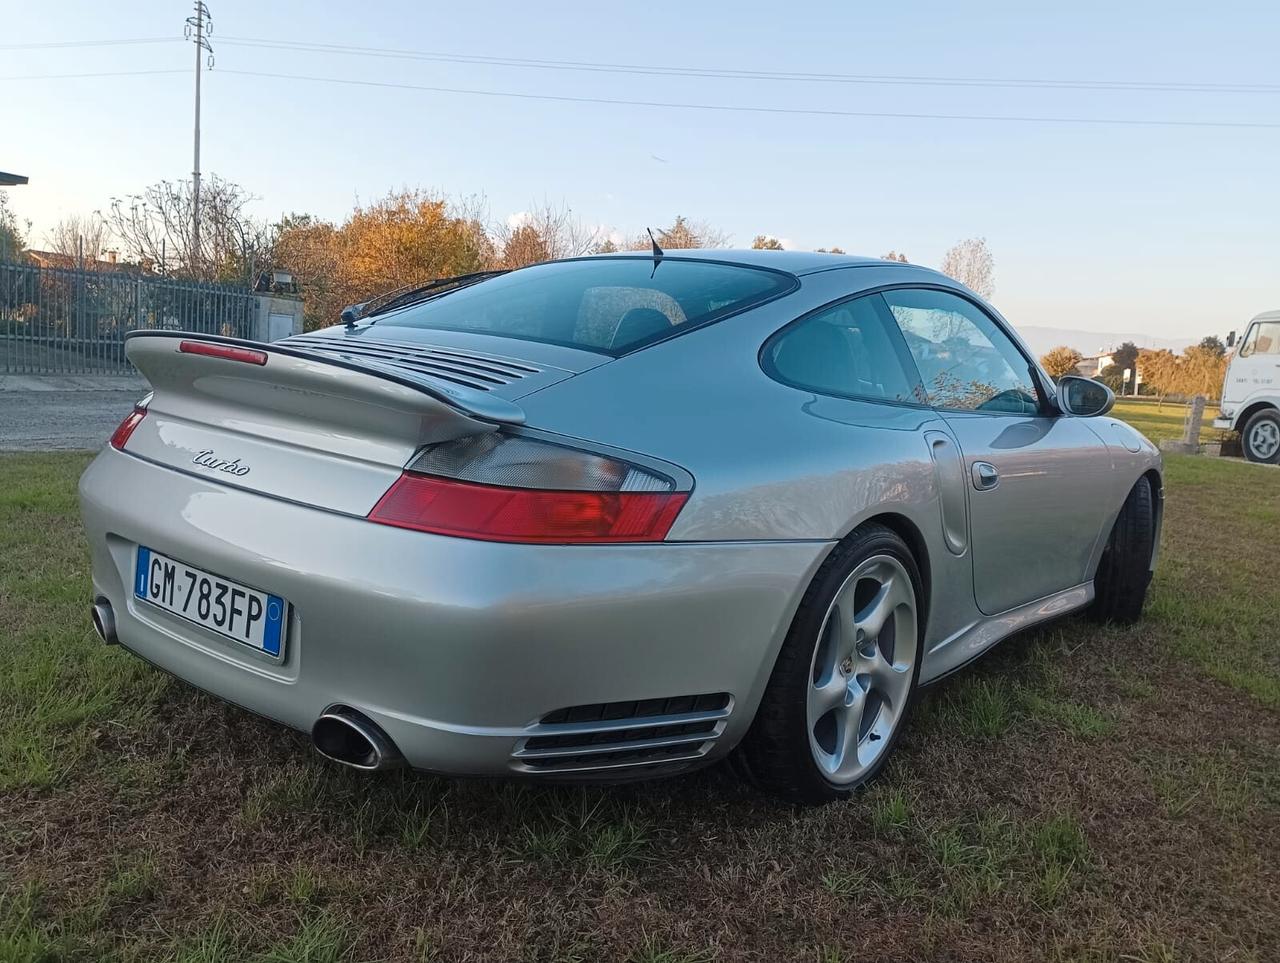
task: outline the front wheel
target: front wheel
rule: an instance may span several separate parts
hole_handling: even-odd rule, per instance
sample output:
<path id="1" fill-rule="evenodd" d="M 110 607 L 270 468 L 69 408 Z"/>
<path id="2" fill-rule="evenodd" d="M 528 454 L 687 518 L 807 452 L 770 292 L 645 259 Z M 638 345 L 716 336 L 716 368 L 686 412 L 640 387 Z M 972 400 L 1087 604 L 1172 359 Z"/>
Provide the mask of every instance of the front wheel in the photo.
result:
<path id="1" fill-rule="evenodd" d="M 831 553 L 806 592 L 779 655 L 752 727 L 739 750 L 744 768 L 761 788 L 791 801 L 816 804 L 843 798 L 874 777 L 885 764 L 905 723 L 918 681 L 921 646 L 921 579 L 910 549 L 894 531 L 874 523 L 859 529 Z"/>
<path id="2" fill-rule="evenodd" d="M 1154 498 L 1150 479 L 1144 476 L 1132 488 L 1114 525 L 1094 579 L 1095 599 L 1087 613 L 1094 621 L 1132 624 L 1140 618 L 1151 577 L 1151 565 L 1155 544 L 1155 517 Z"/>
<path id="3" fill-rule="evenodd" d="M 1280 412 L 1275 409 L 1264 409 L 1257 412 L 1250 417 L 1244 427 L 1241 435 L 1243 452 L 1247 460 L 1254 462 L 1272 464 L 1280 463 Z"/>

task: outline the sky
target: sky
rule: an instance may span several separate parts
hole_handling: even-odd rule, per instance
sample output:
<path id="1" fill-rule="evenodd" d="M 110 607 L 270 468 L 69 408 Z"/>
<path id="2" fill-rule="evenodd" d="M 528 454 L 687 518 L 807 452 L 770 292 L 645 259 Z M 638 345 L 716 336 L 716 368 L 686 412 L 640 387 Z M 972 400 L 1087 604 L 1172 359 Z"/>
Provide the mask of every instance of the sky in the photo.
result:
<path id="1" fill-rule="evenodd" d="M 260 218 L 301 211 L 340 221 L 354 204 L 409 186 L 482 199 L 495 222 L 543 202 L 568 206 L 584 221 L 629 235 L 684 215 L 726 230 L 740 247 L 762 232 L 800 248 L 831 247 L 874 256 L 893 250 L 935 267 L 951 243 L 984 236 L 996 260 L 995 305 L 1016 324 L 1193 339 L 1240 328 L 1250 316 L 1280 304 L 1280 3 L 1242 2 L 909 3 L 579 2 L 441 4 L 374 1 L 359 3 L 210 0 L 215 66 L 203 76 L 202 168 L 248 188 Z M 60 217 L 92 212 L 155 181 L 191 176 L 194 47 L 181 41 L 188 3 L 0 0 L 0 170 L 28 175 L 29 185 L 5 190 L 37 247 Z M 648 73 L 477 63 L 476 58 L 628 65 Z M 542 99 L 557 97 L 764 108 L 732 111 Z M 379 48 L 373 55 L 262 46 L 283 42 Z M 840 75 L 844 82 L 722 76 L 726 72 Z M 21 45 L 151 38 L 167 42 L 36 48 Z M 717 76 L 664 76 L 653 67 L 720 72 Z M 1037 118 L 1031 121 L 938 119 L 936 115 Z M 883 82 L 885 77 L 947 79 L 946 84 Z M 1049 85 L 989 86 L 974 81 L 1053 81 Z M 1049 122 L 1046 118 L 1126 121 L 1112 124 Z M 1158 126 L 1136 120 L 1241 126 Z M 393 55 L 396 50 L 444 56 L 432 60 Z M 1271 88 L 1222 92 L 1213 85 Z M 1117 89 L 1118 82 L 1164 88 Z"/>

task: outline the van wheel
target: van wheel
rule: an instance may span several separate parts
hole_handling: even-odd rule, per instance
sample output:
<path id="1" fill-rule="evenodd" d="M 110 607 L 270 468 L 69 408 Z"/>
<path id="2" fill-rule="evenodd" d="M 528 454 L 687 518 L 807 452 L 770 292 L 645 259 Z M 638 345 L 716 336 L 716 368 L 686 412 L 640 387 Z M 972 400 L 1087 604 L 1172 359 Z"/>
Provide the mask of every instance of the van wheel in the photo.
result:
<path id="1" fill-rule="evenodd" d="M 1151 565 L 1155 536 L 1154 500 L 1150 480 L 1142 476 L 1131 490 L 1114 525 L 1094 580 L 1095 598 L 1087 613 L 1094 621 L 1132 624 L 1140 618 L 1151 576 Z"/>
<path id="2" fill-rule="evenodd" d="M 1264 409 L 1252 415 L 1246 423 L 1242 432 L 1242 446 L 1246 459 L 1253 462 L 1273 464 L 1280 463 L 1280 412 L 1275 409 Z"/>
<path id="3" fill-rule="evenodd" d="M 920 573 L 909 548 L 894 531 L 873 522 L 862 527 L 840 544 L 823 564 L 803 598 L 777 660 L 751 728 L 739 748 L 741 766 L 760 788 L 790 801 L 811 805 L 844 798 L 875 776 L 885 764 L 901 732 L 913 700 L 919 673 L 924 609 Z"/>

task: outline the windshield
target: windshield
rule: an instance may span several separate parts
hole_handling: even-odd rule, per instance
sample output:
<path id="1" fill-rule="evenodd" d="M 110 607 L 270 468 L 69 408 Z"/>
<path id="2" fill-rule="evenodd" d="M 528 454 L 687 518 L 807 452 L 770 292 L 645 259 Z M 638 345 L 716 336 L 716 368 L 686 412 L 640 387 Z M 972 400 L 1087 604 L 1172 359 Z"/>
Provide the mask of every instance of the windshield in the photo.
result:
<path id="1" fill-rule="evenodd" d="M 655 266 L 652 258 L 596 258 L 548 263 L 514 271 L 375 319 L 379 322 L 407 327 L 475 332 L 545 342 L 613 354 L 622 353 L 751 307 L 792 290 L 798 282 L 790 275 L 766 269 L 666 257 Z"/>

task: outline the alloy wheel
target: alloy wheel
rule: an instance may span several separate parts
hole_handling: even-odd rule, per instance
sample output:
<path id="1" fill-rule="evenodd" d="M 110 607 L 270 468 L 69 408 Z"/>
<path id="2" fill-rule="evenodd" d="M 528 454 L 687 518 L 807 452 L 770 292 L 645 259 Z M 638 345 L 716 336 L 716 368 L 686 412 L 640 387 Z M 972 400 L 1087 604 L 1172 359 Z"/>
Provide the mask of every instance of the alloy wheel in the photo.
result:
<path id="1" fill-rule="evenodd" d="M 910 698 L 918 650 L 916 597 L 911 578 L 902 563 L 890 555 L 876 555 L 859 564 L 841 585 L 826 614 L 811 663 L 806 709 L 810 750 L 825 778 L 837 785 L 853 785 L 876 764 L 888 746 Z"/>
<path id="2" fill-rule="evenodd" d="M 1248 442 L 1250 449 L 1259 460 L 1266 461 L 1275 456 L 1280 447 L 1280 426 L 1275 421 L 1267 420 L 1261 420 L 1253 426 L 1249 433 Z"/>

